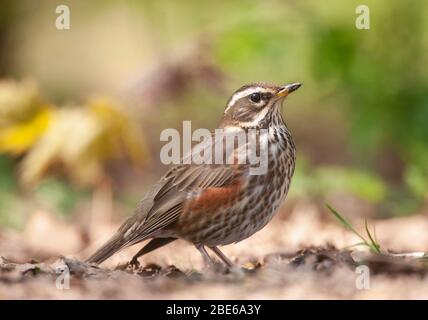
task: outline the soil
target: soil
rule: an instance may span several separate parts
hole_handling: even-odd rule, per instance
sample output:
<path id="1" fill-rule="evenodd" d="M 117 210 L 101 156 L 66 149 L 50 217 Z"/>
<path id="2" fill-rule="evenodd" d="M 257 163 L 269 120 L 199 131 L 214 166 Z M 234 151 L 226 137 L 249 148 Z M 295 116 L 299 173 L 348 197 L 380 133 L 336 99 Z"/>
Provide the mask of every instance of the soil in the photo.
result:
<path id="1" fill-rule="evenodd" d="M 237 266 L 232 269 L 218 268 L 204 269 L 199 253 L 188 243 L 177 241 L 140 259 L 141 266 L 134 267 L 127 264 L 138 246 L 120 252 L 100 266 L 87 264 L 81 261 L 113 232 L 117 225 L 106 227 L 99 241 L 82 246 L 82 250 L 66 256 L 61 256 L 62 241 L 55 250 L 53 238 L 49 238 L 49 232 L 34 229 L 31 238 L 28 232 L 14 232 L 2 230 L 0 237 L 0 299 L 225 299 L 415 299 L 428 298 L 428 263 L 421 256 L 428 243 L 426 232 L 428 225 L 428 217 L 421 215 L 406 218 L 371 221 L 375 225 L 383 254 L 371 253 L 363 247 L 347 247 L 360 241 L 334 220 L 320 216 L 317 208 L 309 207 L 294 208 L 292 214 L 279 216 L 267 227 L 249 239 L 238 244 L 225 247 L 224 251 Z M 35 241 L 29 243 L 28 239 L 39 239 L 40 244 Z M 411 252 L 403 256 L 396 252 Z M 56 223 L 51 223 L 57 229 L 61 227 Z M 85 239 L 74 235 L 72 239 Z M 67 250 L 76 250 L 70 245 Z M 71 228 L 67 223 L 63 227 Z M 49 242 L 49 246 L 42 245 Z"/>

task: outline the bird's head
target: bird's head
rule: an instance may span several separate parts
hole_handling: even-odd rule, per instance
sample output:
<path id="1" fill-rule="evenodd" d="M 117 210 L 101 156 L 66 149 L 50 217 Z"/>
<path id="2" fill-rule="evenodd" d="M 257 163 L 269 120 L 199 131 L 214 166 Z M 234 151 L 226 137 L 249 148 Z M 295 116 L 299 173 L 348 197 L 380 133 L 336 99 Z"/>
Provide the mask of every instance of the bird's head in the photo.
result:
<path id="1" fill-rule="evenodd" d="M 256 83 L 254 84 L 246 85 L 237 90 L 230 98 L 225 109 L 220 127 L 233 126 L 237 126 L 245 128 L 268 127 L 270 123 L 273 114 L 280 113 L 280 107 L 285 97 L 299 88 L 302 84 L 300 83 L 292 83 L 287 85 L 281 86 L 263 83 Z"/>

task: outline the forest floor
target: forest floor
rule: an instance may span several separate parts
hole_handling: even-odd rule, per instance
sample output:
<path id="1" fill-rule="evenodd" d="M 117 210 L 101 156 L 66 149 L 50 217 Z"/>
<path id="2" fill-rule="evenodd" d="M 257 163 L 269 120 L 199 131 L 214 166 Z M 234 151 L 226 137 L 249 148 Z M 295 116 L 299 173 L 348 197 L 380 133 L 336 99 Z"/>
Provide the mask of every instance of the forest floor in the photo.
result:
<path id="1" fill-rule="evenodd" d="M 363 246 L 349 247 L 361 241 L 335 220 L 323 218 L 316 207 L 308 205 L 295 207 L 287 216 L 280 214 L 264 229 L 249 239 L 235 245 L 226 246 L 223 251 L 233 260 L 237 267 L 231 270 L 208 270 L 203 268 L 202 261 L 197 250 L 185 242 L 177 241 L 140 259 L 141 267 L 132 268 L 126 263 L 139 248 L 138 246 L 120 252 L 100 266 L 90 265 L 81 262 L 118 226 L 109 226 L 100 231 L 100 241 L 86 245 L 83 236 L 79 235 L 79 228 L 55 220 L 42 212 L 22 232 L 0 230 L 0 299 L 238 299 L 428 299 L 428 264 L 425 259 L 398 256 L 394 253 L 424 252 L 428 247 L 428 217 L 424 214 L 409 217 L 370 221 L 376 227 L 377 235 L 383 254 L 370 253 Z M 363 225 L 357 224 L 358 230 L 363 230 Z"/>

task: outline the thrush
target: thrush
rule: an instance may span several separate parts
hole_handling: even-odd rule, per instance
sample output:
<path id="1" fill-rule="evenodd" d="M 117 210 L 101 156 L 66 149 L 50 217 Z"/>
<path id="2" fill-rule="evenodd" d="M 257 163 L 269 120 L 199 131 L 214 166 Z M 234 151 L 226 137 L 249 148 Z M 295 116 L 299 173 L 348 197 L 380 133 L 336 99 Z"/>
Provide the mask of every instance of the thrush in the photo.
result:
<path id="1" fill-rule="evenodd" d="M 138 265 L 138 258 L 178 239 L 183 239 L 193 244 L 200 252 L 206 264 L 212 265 L 216 261 L 208 254 L 206 247 L 211 250 L 230 268 L 234 264 L 222 253 L 218 247 L 244 240 L 263 228 L 272 219 L 288 192 L 295 167 L 296 151 L 292 136 L 283 119 L 281 111 L 284 99 L 290 93 L 298 89 L 302 84 L 297 83 L 281 86 L 263 83 L 256 83 L 241 87 L 229 99 L 218 128 L 229 133 L 247 133 L 252 130 L 256 132 L 260 154 L 261 141 L 267 142 L 267 162 L 264 172 L 255 174 L 251 173 L 252 165 L 246 161 L 236 161 L 236 157 L 247 151 L 249 146 L 234 143 L 228 152 L 224 148 L 219 150 L 228 153 L 223 158 L 234 158 L 232 162 L 220 163 L 181 163 L 173 166 L 150 190 L 136 208 L 134 215 L 127 219 L 109 241 L 93 254 L 87 261 L 91 263 L 101 263 L 120 250 L 146 240 L 151 240 L 132 258 L 131 263 Z M 190 155 L 194 155 L 202 150 L 214 151 L 216 143 L 223 139 L 210 139 L 195 146 Z"/>

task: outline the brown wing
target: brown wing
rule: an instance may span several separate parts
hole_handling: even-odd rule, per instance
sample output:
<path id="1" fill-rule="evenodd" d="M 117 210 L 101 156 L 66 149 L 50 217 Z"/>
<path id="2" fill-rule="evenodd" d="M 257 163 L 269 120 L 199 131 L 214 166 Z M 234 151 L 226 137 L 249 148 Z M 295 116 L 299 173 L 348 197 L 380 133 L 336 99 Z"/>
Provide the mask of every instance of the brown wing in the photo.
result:
<path id="1" fill-rule="evenodd" d="M 213 189 L 211 192 L 204 194 L 204 198 L 215 199 L 220 202 L 220 198 L 223 194 L 227 196 L 228 192 L 222 192 L 218 188 L 226 187 L 231 185 L 236 186 L 238 181 L 248 169 L 248 165 L 242 164 L 225 164 L 221 165 L 213 164 L 204 164 L 198 165 L 192 164 L 190 165 L 177 165 L 170 169 L 140 204 L 135 215 L 128 220 L 119 230 L 125 236 L 129 245 L 136 243 L 145 239 L 160 230 L 167 227 L 177 219 L 183 211 L 186 204 L 186 199 L 192 199 L 203 191 Z M 208 158 L 214 159 L 213 155 L 220 149 L 223 153 L 223 161 L 231 158 L 235 159 L 236 152 L 235 148 L 226 147 L 227 135 L 212 135 L 210 139 L 205 139 L 193 148 L 190 154 L 186 155 L 183 160 L 184 164 L 189 156 L 193 159 L 197 156 L 202 154 Z M 216 197 L 212 197 L 215 193 Z"/>
<path id="2" fill-rule="evenodd" d="M 151 237 L 160 230 L 165 229 L 178 219 L 184 208 L 188 199 L 192 199 L 192 206 L 195 196 L 200 194 L 204 190 L 209 192 L 204 194 L 203 200 L 208 194 L 211 202 L 222 202 L 221 196 L 226 193 L 219 192 L 219 188 L 225 188 L 236 185 L 247 171 L 248 165 L 232 165 L 228 164 L 222 165 L 192 165 L 178 165 L 171 168 L 158 183 L 154 185 L 150 192 L 146 195 L 137 208 L 135 214 L 122 224 L 117 233 L 102 247 L 92 256 L 87 261 L 100 263 L 118 251 L 128 246 L 135 244 Z M 216 146 L 209 141 L 200 150 L 205 150 L 205 152 L 213 152 Z"/>
<path id="3" fill-rule="evenodd" d="M 187 200 L 204 191 L 212 191 L 208 193 L 213 195 L 215 193 L 221 196 L 220 192 L 214 192 L 221 188 L 225 188 L 236 185 L 245 171 L 245 167 L 241 166 L 219 165 L 183 165 L 172 168 L 164 177 L 162 186 L 154 196 L 152 201 L 153 205 L 147 212 L 141 211 L 125 223 L 121 231 L 125 235 L 129 236 L 129 245 L 139 242 L 147 238 L 152 234 L 166 227 L 178 219 L 179 216 L 182 212 Z M 218 196 L 215 200 L 221 202 Z M 144 206 L 138 210 L 145 210 Z M 215 198 L 211 196 L 211 201 Z"/>

